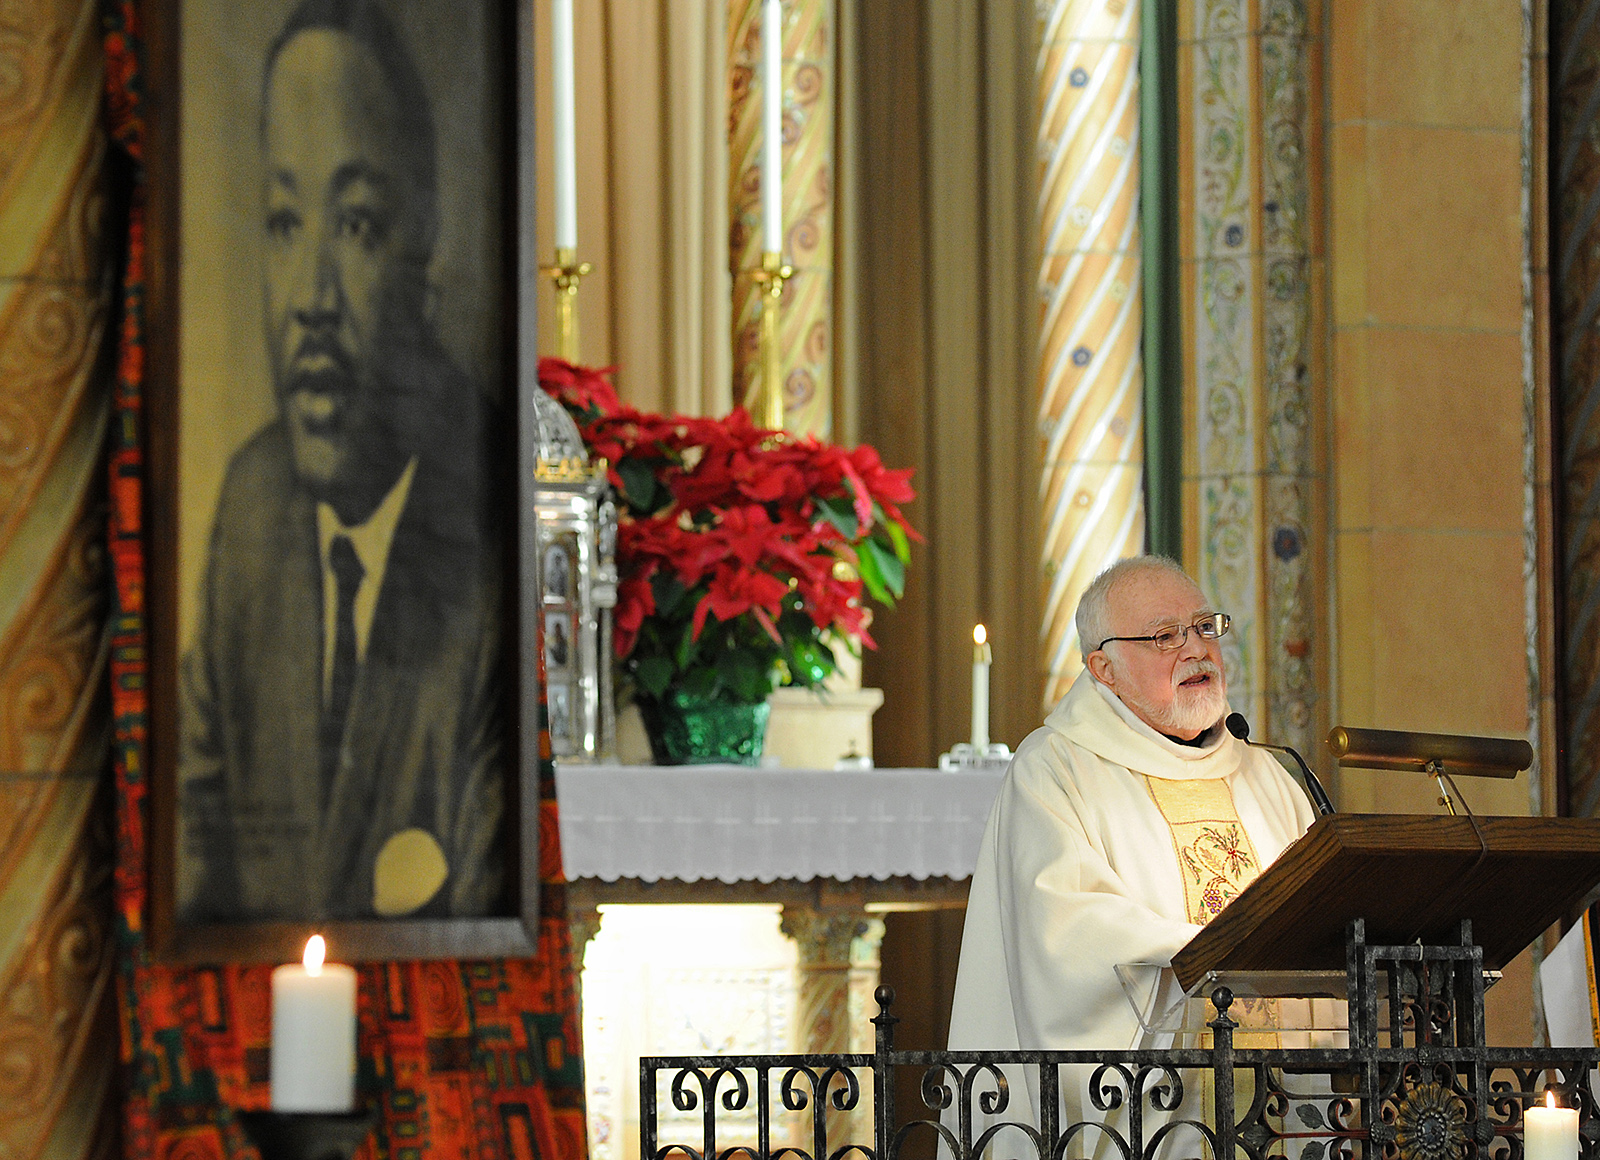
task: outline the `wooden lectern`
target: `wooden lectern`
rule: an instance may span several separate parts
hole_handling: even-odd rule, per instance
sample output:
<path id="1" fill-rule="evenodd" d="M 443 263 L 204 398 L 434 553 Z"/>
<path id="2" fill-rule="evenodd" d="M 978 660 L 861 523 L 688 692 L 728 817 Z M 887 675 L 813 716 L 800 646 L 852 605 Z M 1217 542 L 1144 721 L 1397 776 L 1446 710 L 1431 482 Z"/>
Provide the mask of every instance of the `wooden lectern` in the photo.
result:
<path id="1" fill-rule="evenodd" d="M 1347 965 L 1347 938 L 1352 920 L 1365 919 L 1368 942 L 1392 945 L 1453 943 L 1462 920 L 1469 920 L 1486 969 L 1500 969 L 1575 905 L 1600 879 L 1600 820 L 1532 817 L 1470 817 L 1336 814 L 1322 817 L 1175 956 L 1171 966 L 1185 991 L 1211 971 L 1343 971 Z"/>

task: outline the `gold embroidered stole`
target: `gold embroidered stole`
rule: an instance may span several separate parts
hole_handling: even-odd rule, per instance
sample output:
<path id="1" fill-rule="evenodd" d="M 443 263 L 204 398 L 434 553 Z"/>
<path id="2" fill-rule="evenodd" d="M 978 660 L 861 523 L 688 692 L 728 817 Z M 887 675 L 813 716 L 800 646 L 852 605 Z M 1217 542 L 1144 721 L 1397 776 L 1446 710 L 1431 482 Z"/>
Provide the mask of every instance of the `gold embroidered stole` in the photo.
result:
<path id="1" fill-rule="evenodd" d="M 1184 889 L 1187 920 L 1200 926 L 1208 923 L 1262 871 L 1260 860 L 1238 815 L 1229 782 L 1225 778 L 1165 779 L 1145 775 L 1146 786 L 1169 828 Z M 1279 1022 L 1276 1001 L 1242 996 L 1236 998 L 1229 1014 L 1241 1024 L 1234 1041 L 1240 1047 L 1277 1047 L 1278 1035 L 1263 1031 Z M 1245 1034 L 1246 1028 L 1256 1028 L 1255 1034 Z M 1202 1038 L 1209 1045 L 1209 1030 Z"/>
<path id="2" fill-rule="evenodd" d="M 1229 784 L 1222 778 L 1171 780 L 1145 776 L 1152 797 L 1168 824 L 1184 885 L 1187 920 L 1205 926 L 1226 904 L 1259 875 L 1262 866 L 1237 814 Z"/>

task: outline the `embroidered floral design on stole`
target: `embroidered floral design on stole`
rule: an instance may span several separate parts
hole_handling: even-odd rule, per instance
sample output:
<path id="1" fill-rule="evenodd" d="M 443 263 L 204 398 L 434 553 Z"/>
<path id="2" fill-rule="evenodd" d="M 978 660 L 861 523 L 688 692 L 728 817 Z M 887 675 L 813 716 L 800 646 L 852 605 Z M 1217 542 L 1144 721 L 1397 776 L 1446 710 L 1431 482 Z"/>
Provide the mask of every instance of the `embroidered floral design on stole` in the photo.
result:
<path id="1" fill-rule="evenodd" d="M 1213 918 L 1261 871 L 1260 861 L 1237 814 L 1230 787 L 1225 779 L 1171 780 L 1145 776 L 1146 784 L 1171 833 L 1185 892 L 1185 910 L 1189 921 L 1203 926 Z"/>
<path id="2" fill-rule="evenodd" d="M 1202 926 L 1208 923 L 1262 871 L 1260 860 L 1238 816 L 1228 781 L 1220 778 L 1173 780 L 1144 776 L 1147 788 L 1169 827 L 1185 892 L 1185 910 L 1189 921 Z M 1279 1035 L 1270 1030 L 1279 1024 L 1277 1000 L 1238 996 L 1229 1013 L 1241 1024 L 1234 1041 L 1239 1047 L 1272 1048 L 1280 1045 Z M 1210 1030 L 1201 1030 L 1201 1046 L 1210 1046 Z"/>

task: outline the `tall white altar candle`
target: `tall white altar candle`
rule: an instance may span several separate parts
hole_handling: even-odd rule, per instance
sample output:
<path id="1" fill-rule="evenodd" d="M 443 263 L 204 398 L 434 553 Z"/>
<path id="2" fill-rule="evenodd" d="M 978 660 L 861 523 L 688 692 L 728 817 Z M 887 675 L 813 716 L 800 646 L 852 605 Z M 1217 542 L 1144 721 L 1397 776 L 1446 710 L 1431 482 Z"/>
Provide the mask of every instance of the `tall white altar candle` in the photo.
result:
<path id="1" fill-rule="evenodd" d="M 350 966 L 323 963 L 325 944 L 321 935 L 313 935 L 307 944 L 303 963 L 278 966 L 272 973 L 272 1038 L 270 1052 L 271 1109 L 286 1112 L 350 1112 L 355 1104 L 354 1086 L 356 1063 L 356 973 Z"/>
<path id="2" fill-rule="evenodd" d="M 974 657 L 972 674 L 971 743 L 974 748 L 981 750 L 990 743 L 989 728 L 989 681 L 992 652 L 988 642 L 985 625 L 979 624 L 973 629 Z"/>
<path id="3" fill-rule="evenodd" d="M 554 160 L 554 246 L 559 249 L 576 249 L 575 74 L 572 0 L 551 0 L 552 97 Z"/>
<path id="4" fill-rule="evenodd" d="M 761 39 L 763 50 L 763 138 L 761 172 L 763 227 L 763 251 L 773 253 L 782 253 L 782 129 L 781 106 L 783 86 L 782 71 L 782 17 L 781 0 L 764 0 L 762 11 Z"/>
<path id="5" fill-rule="evenodd" d="M 1524 1111 L 1524 1160 L 1578 1160 L 1579 1109 L 1555 1107 L 1553 1092 L 1547 1089 L 1545 1107 L 1529 1106 Z"/>

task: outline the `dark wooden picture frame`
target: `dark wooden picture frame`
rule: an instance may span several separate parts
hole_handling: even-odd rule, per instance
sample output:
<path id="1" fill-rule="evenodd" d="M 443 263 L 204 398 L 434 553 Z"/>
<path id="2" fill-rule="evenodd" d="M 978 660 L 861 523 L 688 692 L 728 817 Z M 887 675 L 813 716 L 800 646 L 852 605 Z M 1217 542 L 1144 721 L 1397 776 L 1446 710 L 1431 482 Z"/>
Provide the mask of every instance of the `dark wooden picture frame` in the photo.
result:
<path id="1" fill-rule="evenodd" d="M 331 956 L 345 961 L 530 955 L 538 942 L 539 695 L 537 617 L 540 608 L 531 464 L 539 441 L 533 408 L 519 401 L 537 366 L 534 250 L 533 0 L 167 0 L 147 8 L 148 63 L 146 509 L 151 699 L 148 922 L 157 958 L 181 963 L 297 960 L 310 932 L 326 935 Z M 431 786 L 418 799 L 429 809 L 456 784 L 459 748 L 406 748 L 424 729 L 413 720 L 428 706 L 452 704 L 456 719 L 498 718 L 472 785 L 490 784 L 498 767 L 500 819 L 489 855 L 472 871 L 499 883 L 477 909 L 442 886 L 410 917 L 354 917 L 323 902 L 272 915 L 248 901 L 207 910 L 194 902 L 205 883 L 228 882 L 225 899 L 256 898 L 262 884 L 287 882 L 285 849 L 311 848 L 303 818 L 315 813 L 316 850 L 358 866 L 370 899 L 419 896 L 385 889 L 366 833 L 338 827 L 380 817 L 397 784 Z M 391 562 L 367 598 L 365 643 L 400 632 L 380 616 L 399 607 L 426 611 L 431 632 L 454 603 L 396 605 L 391 595 L 428 559 L 429 576 L 449 571 L 451 552 L 400 554 L 413 510 L 464 512 L 459 536 L 494 529 L 470 542 L 468 587 L 482 595 L 462 639 L 497 659 L 457 682 L 424 634 L 398 657 L 417 659 L 411 670 L 380 669 L 368 652 L 352 667 L 352 623 L 362 617 L 359 597 L 333 596 L 339 561 L 330 564 L 328 511 L 353 528 L 392 501 L 389 538 L 376 558 Z M 295 818 L 274 830 L 281 815 L 261 805 L 228 812 L 241 795 L 220 795 L 224 808 L 211 814 L 196 786 L 268 785 L 275 759 L 307 753 L 261 723 L 277 716 L 283 733 L 312 738 L 310 774 L 304 760 L 284 762 L 283 778 L 300 777 Z M 327 77 L 327 24 L 285 25 L 308 4 L 326 10 L 379 9 L 379 40 L 339 31 L 344 73 L 296 89 L 277 75 Z M 337 147 L 294 153 L 339 115 L 323 112 L 338 102 L 306 103 L 337 91 L 356 152 L 394 163 L 337 165 Z M 465 466 L 424 492 L 425 469 L 448 458 L 422 437 L 449 441 L 454 401 L 463 426 L 484 438 L 457 444 L 483 453 L 456 458 Z M 337 246 L 380 247 L 394 237 L 388 281 L 343 274 Z M 365 285 L 369 316 L 345 328 L 333 308 L 309 323 L 314 310 L 283 290 L 297 272 L 355 317 Z M 434 845 L 417 860 L 411 843 L 400 882 L 434 881 L 425 871 L 469 877 L 446 858 L 441 843 L 454 839 L 420 830 Z M 384 719 L 374 673 L 399 671 L 410 683 L 390 698 L 403 706 Z M 342 700 L 350 706 L 342 739 L 331 744 L 321 714 Z M 297 56 L 321 62 L 297 72 L 283 62 L 308 26 L 322 36 Z M 422 150 L 407 110 L 423 107 L 432 149 Z M 194 872 L 220 851 L 230 872 L 211 876 Z M 452 832 L 487 812 L 456 806 Z M 256 588 L 292 590 L 293 599 L 255 599 Z M 374 734 L 362 757 L 351 761 L 362 729 Z M 494 697 L 454 696 L 459 690 L 499 689 Z M 290 190 L 292 211 L 276 207 L 278 189 Z M 315 115 L 294 118 L 290 93 Z M 321 797 L 308 804 L 305 789 L 320 777 Z M 283 156 L 314 158 L 316 175 Z M 291 502 L 256 502 L 262 496 L 295 493 Z M 475 717 L 465 707 L 489 703 L 499 708 Z M 304 338 L 325 324 L 326 346 Z M 180 869 L 188 875 L 186 902 L 179 904 Z M 426 507 L 416 494 L 450 496 Z"/>

